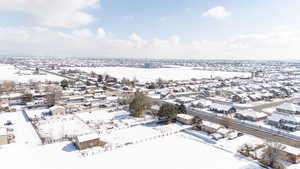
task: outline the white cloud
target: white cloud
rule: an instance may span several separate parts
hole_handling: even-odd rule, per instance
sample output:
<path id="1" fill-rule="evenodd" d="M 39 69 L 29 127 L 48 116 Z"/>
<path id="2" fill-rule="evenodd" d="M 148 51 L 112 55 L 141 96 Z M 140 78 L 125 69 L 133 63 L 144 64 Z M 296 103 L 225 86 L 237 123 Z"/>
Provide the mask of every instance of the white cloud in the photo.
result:
<path id="1" fill-rule="evenodd" d="M 179 44 L 180 40 L 180 37 L 178 35 L 174 35 L 170 37 L 170 41 L 174 44 L 177 44 L 175 45 Z"/>
<path id="2" fill-rule="evenodd" d="M 84 25 L 86 25 L 90 23 L 94 20 L 93 16 L 85 12 L 86 9 L 98 7 L 99 5 L 99 0 L 6 0 L 8 1 L 2 0 L 0 3 L 0 9 L 2 10 L 23 12 L 33 16 L 34 20 L 38 22 L 40 25 L 58 27 L 74 27 Z"/>
<path id="3" fill-rule="evenodd" d="M 207 17 L 213 18 L 216 19 L 225 19 L 223 18 L 227 17 L 231 15 L 231 12 L 227 11 L 223 6 L 219 6 L 212 8 L 207 10 L 207 11 L 202 14 L 202 16 Z"/>
<path id="4" fill-rule="evenodd" d="M 105 29 L 99 28 L 97 30 L 97 35 L 98 37 L 103 39 L 104 38 L 107 36 L 106 32 L 103 30 Z"/>
<path id="5" fill-rule="evenodd" d="M 89 29 L 85 28 L 83 29 L 75 30 L 71 33 L 74 35 L 80 38 L 88 38 L 92 36 L 93 36 L 93 34 Z"/>
<path id="6" fill-rule="evenodd" d="M 141 47 L 147 43 L 144 39 L 137 34 L 136 33 L 132 33 L 129 37 L 129 40 L 133 42 L 134 43 L 136 47 L 140 48 Z"/>
<path id="7" fill-rule="evenodd" d="M 174 35 L 165 39 L 155 38 L 147 40 L 136 33 L 132 33 L 127 39 L 121 39 L 110 36 L 101 28 L 94 30 L 86 29 L 77 29 L 70 33 L 56 31 L 38 27 L 0 27 L 0 51 L 0 55 L 16 55 L 49 56 L 77 56 L 122 57 L 127 57 L 169 58 L 185 58 L 187 57 L 195 59 L 299 59 L 300 51 L 299 47 L 300 41 L 300 31 L 277 31 L 266 33 L 245 34 L 227 38 L 219 41 L 197 40 L 187 43 L 183 43 L 180 39 L 179 35 Z"/>

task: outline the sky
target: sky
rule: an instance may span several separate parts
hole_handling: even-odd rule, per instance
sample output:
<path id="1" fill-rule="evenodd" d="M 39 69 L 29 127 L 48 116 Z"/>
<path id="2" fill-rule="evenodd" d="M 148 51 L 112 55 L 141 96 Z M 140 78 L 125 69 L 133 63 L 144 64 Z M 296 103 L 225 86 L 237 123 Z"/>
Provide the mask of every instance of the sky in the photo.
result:
<path id="1" fill-rule="evenodd" d="M 168 59 L 172 58 L 185 59 L 214 59 L 287 60 L 300 59 L 300 0 L 294 0 L 172 0 L 0 0 L 0 55 L 33 56 L 45 57 L 50 56 L 68 57 L 133 58 Z"/>

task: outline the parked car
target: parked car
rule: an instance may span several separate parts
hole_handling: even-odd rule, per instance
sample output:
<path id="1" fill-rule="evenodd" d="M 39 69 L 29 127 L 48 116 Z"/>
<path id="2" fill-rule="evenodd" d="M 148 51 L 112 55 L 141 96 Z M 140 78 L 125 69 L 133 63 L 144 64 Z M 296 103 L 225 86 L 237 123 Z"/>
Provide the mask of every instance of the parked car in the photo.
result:
<path id="1" fill-rule="evenodd" d="M 11 125 L 14 124 L 9 120 L 8 119 L 6 123 L 4 123 L 4 125 L 8 125 L 6 126 Z"/>

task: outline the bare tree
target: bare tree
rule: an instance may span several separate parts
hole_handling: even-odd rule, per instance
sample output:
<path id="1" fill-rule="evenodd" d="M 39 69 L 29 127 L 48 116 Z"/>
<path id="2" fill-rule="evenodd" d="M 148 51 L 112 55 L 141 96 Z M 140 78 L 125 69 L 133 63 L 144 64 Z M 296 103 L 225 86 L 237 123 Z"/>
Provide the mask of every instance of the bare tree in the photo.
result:
<path id="1" fill-rule="evenodd" d="M 3 92 L 7 92 L 8 93 L 16 90 L 16 86 L 15 82 L 11 81 L 4 81 L 1 86 L 1 91 Z"/>
<path id="2" fill-rule="evenodd" d="M 45 89 L 46 94 L 47 92 L 46 99 L 46 103 L 48 106 L 52 106 L 56 104 L 57 104 L 58 100 L 61 98 L 62 94 L 62 93 L 61 89 L 57 87 L 47 86 Z"/>
<path id="3" fill-rule="evenodd" d="M 279 160 L 283 160 L 287 157 L 283 155 L 283 151 L 285 148 L 285 146 L 277 142 L 273 142 L 267 141 L 266 144 L 267 147 L 264 150 L 263 155 L 263 159 L 267 161 L 268 161 L 268 162 L 270 166 L 274 166 L 275 162 Z"/>

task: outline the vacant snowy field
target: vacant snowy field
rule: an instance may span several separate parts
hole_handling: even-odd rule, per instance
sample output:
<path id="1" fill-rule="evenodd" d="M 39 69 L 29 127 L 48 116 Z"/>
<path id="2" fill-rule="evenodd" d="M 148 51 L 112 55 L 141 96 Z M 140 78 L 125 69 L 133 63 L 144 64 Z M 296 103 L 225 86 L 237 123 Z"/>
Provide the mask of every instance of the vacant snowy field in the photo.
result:
<path id="1" fill-rule="evenodd" d="M 98 154 L 88 157 L 79 157 L 77 151 L 72 151 L 73 147 L 66 142 L 52 144 L 29 149 L 26 147 L 14 147 L 11 149 L 4 149 L 0 150 L 1 166 L 13 169 L 23 168 L 40 169 L 76 169 L 87 168 L 91 169 L 102 168 L 110 168 L 117 169 L 124 168 L 139 169 L 170 168 L 174 169 L 193 168 L 220 169 L 228 168 L 233 169 L 263 169 L 253 162 L 229 152 L 201 143 L 178 136 L 174 135 L 160 139 L 129 146 L 108 152 Z M 16 163 L 16 159 L 19 161 Z"/>
<path id="2" fill-rule="evenodd" d="M 250 73 L 228 72 L 208 71 L 196 70 L 192 68 L 188 67 L 168 68 L 162 68 L 152 69 L 140 68 L 118 67 L 99 67 L 95 68 L 85 67 L 79 67 L 77 68 L 70 68 L 73 69 L 78 69 L 89 72 L 93 71 L 97 73 L 106 74 L 108 74 L 114 77 L 121 79 L 124 77 L 131 79 L 136 78 L 141 82 L 154 81 L 158 79 L 159 78 L 161 78 L 165 80 L 189 80 L 192 78 L 205 78 L 216 77 L 218 76 L 224 78 L 228 78 L 238 76 L 250 76 Z"/>
<path id="3" fill-rule="evenodd" d="M 54 81 L 59 81 L 63 80 L 63 78 L 58 76 L 48 74 L 46 75 L 20 75 L 16 74 L 19 70 L 14 68 L 14 66 L 10 65 L 0 64 L 0 82 L 2 81 L 9 80 L 17 82 L 27 82 L 31 80 L 36 81 L 47 81 L 45 80 Z"/>

